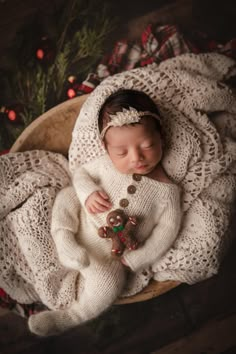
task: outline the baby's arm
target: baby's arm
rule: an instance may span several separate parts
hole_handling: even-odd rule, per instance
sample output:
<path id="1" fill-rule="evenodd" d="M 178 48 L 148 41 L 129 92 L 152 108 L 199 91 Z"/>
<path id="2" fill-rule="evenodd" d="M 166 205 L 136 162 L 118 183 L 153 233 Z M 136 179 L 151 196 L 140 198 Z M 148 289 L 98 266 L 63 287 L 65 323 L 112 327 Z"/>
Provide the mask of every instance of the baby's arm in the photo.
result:
<path id="1" fill-rule="evenodd" d="M 108 196 L 97 184 L 91 177 L 87 171 L 83 167 L 79 167 L 74 173 L 73 178 L 73 184 L 76 191 L 77 195 L 81 202 L 86 208 L 89 212 L 93 214 L 97 213 L 104 212 L 110 209 L 112 205 L 111 204 Z"/>
<path id="2" fill-rule="evenodd" d="M 56 198 L 53 206 L 52 215 L 51 232 L 58 252 L 58 256 L 62 264 L 67 267 L 80 270 L 85 267 L 89 265 L 89 259 L 86 250 L 77 242 L 76 237 L 78 230 L 79 224 L 80 210 L 81 206 L 73 187 L 69 186 L 61 190 L 58 194 Z"/>
<path id="3" fill-rule="evenodd" d="M 180 198 L 179 193 L 175 193 L 177 194 L 173 194 L 162 214 L 157 224 L 153 230 L 150 236 L 146 239 L 145 243 L 136 250 L 130 252 L 126 252 L 123 258 L 123 263 L 129 267 L 134 271 L 137 271 L 151 265 L 156 261 L 163 256 L 172 245 L 176 238 L 178 233 L 181 221 L 181 216 L 182 216 L 180 204 Z"/>

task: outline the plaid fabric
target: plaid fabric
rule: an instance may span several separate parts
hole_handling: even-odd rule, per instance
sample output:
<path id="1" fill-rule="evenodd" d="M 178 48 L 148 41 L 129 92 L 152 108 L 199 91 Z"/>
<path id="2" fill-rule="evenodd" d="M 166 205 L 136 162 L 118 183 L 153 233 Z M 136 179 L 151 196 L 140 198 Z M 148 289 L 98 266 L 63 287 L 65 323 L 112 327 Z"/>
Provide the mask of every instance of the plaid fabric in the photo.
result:
<path id="1" fill-rule="evenodd" d="M 229 40 L 225 45 L 207 37 L 204 33 L 196 31 L 186 34 L 181 32 L 178 26 L 174 25 L 164 25 L 160 26 L 156 25 L 148 25 L 141 35 L 141 38 L 135 43 L 126 41 L 127 39 L 121 40 L 115 43 L 114 47 L 110 55 L 104 57 L 98 65 L 95 73 L 89 74 L 85 81 L 77 87 L 77 95 L 79 95 L 90 92 L 105 78 L 110 75 L 135 68 L 144 66 L 154 62 L 159 63 L 164 60 L 171 58 L 184 53 L 188 53 L 217 52 L 231 57 L 236 59 L 236 39 Z"/>
<path id="2" fill-rule="evenodd" d="M 110 75 L 137 67 L 148 65 L 154 62 L 158 63 L 169 58 L 185 53 L 216 52 L 221 53 L 236 59 L 236 39 L 231 40 L 224 45 L 212 39 L 210 39 L 203 33 L 195 31 L 187 35 L 182 33 L 177 26 L 171 25 L 156 26 L 149 25 L 143 32 L 139 41 L 132 43 L 128 42 L 126 39 L 118 41 L 115 45 L 110 55 L 105 56 L 98 65 L 95 73 L 90 73 L 86 79 L 81 83 L 76 85 L 76 91 L 78 96 L 84 94 L 89 93 L 105 78 Z M 30 314 L 44 310 L 46 307 L 42 304 L 38 303 L 32 304 L 19 304 L 8 296 L 3 289 L 0 288 L 0 306 L 14 311 L 27 318 Z M 6 151 L 1 153 L 8 153 Z"/>

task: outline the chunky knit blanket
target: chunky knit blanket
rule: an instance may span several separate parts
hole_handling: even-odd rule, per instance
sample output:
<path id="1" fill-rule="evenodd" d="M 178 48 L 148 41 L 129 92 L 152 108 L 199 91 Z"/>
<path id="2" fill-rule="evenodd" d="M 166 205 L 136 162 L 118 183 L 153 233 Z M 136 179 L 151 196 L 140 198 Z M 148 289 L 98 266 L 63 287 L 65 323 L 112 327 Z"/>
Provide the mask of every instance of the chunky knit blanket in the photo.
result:
<path id="1" fill-rule="evenodd" d="M 150 95 L 157 104 L 161 112 L 165 146 L 163 165 L 169 176 L 183 188 L 182 196 L 184 215 L 180 233 L 173 247 L 155 264 L 153 277 L 158 280 L 172 279 L 192 283 L 205 279 L 216 273 L 229 241 L 230 218 L 235 198 L 236 184 L 236 102 L 234 94 L 223 82 L 236 74 L 236 66 L 234 61 L 219 54 L 208 54 L 195 55 L 187 54 L 165 61 L 159 65 L 154 64 L 115 75 L 104 80 L 89 97 L 83 107 L 76 123 L 69 155 L 69 165 L 72 175 L 75 168 L 104 154 L 104 150 L 98 135 L 97 122 L 98 111 L 107 96 L 121 87 L 139 89 Z M 59 263 L 54 243 L 50 235 L 51 211 L 55 196 L 59 190 L 70 183 L 70 173 L 66 159 L 58 154 L 40 151 L 33 151 L 24 153 L 8 154 L 0 157 L 0 242 L 0 286 L 14 299 L 23 303 L 42 302 L 51 309 L 67 307 L 76 298 L 79 279 L 79 272 L 63 268 Z"/>

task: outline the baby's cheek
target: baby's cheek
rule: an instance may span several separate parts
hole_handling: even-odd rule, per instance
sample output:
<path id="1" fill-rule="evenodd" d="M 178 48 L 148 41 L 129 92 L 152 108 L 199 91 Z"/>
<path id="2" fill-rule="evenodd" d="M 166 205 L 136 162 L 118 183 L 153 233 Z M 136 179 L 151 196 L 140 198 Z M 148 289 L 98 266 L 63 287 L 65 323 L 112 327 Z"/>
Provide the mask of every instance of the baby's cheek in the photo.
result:
<path id="1" fill-rule="evenodd" d="M 156 153 L 151 151 L 152 152 L 148 152 L 145 154 L 146 160 L 151 161 L 155 160 L 157 156 Z"/>
<path id="2" fill-rule="evenodd" d="M 157 150 L 153 152 L 151 156 L 153 160 L 159 160 L 161 156 L 161 154 L 159 150 Z"/>
<path id="3" fill-rule="evenodd" d="M 129 162 L 127 161 L 123 161 L 121 162 L 117 165 L 117 169 L 122 173 L 128 173 L 129 171 Z"/>

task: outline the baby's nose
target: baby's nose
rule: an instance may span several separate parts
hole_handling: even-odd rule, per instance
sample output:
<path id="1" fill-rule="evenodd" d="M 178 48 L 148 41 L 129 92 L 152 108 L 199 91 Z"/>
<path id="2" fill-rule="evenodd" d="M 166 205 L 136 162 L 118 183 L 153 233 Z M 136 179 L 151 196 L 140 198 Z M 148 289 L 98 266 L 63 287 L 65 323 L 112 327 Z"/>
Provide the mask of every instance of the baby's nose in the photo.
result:
<path id="1" fill-rule="evenodd" d="M 141 151 L 140 151 L 137 149 L 136 149 L 132 151 L 131 154 L 131 161 L 133 162 L 137 162 L 141 160 L 142 160 L 142 155 Z"/>

